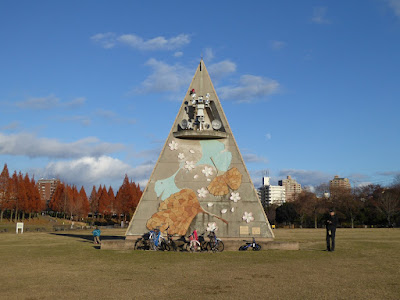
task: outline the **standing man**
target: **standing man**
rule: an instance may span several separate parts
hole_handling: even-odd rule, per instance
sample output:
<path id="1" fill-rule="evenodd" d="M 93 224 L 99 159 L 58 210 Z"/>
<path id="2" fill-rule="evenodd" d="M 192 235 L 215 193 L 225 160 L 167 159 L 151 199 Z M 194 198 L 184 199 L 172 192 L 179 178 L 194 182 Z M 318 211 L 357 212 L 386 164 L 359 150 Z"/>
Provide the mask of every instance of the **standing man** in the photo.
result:
<path id="1" fill-rule="evenodd" d="M 328 219 L 327 217 L 326 224 L 326 237 L 327 247 L 327 251 L 334 251 L 335 249 L 335 234 L 338 220 L 334 210 L 332 208 L 329 212 Z"/>
<path id="2" fill-rule="evenodd" d="M 100 244 L 100 236 L 101 232 L 97 226 L 96 225 L 96 229 L 92 231 L 92 232 L 94 239 L 94 244 Z"/>

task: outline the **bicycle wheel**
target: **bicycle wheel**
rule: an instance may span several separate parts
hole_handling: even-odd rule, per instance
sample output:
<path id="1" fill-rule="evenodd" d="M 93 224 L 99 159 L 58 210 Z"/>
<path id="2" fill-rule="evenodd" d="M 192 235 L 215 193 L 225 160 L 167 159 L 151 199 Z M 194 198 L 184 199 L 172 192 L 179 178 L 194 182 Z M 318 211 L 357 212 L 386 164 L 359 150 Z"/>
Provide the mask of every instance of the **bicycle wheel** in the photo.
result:
<path id="1" fill-rule="evenodd" d="M 170 249 L 169 245 L 163 240 L 160 245 L 159 249 L 162 251 L 169 251 Z"/>
<path id="2" fill-rule="evenodd" d="M 239 251 L 246 251 L 247 250 L 247 246 L 245 245 L 243 245 L 239 247 Z"/>
<path id="3" fill-rule="evenodd" d="M 136 250 L 143 250 L 144 248 L 144 243 L 142 239 L 138 239 L 135 243 L 134 248 Z"/>
<path id="4" fill-rule="evenodd" d="M 222 252 L 224 249 L 224 243 L 222 241 L 218 241 L 217 246 L 216 244 L 215 250 L 218 252 Z"/>
<path id="5" fill-rule="evenodd" d="M 177 251 L 177 247 L 174 241 L 171 241 L 169 247 L 170 247 L 170 251 Z"/>
<path id="6" fill-rule="evenodd" d="M 206 251 L 212 251 L 213 247 L 211 242 L 207 242 L 206 245 Z"/>
<path id="7" fill-rule="evenodd" d="M 255 244 L 254 248 L 253 246 L 253 251 L 260 251 L 261 249 L 261 245 L 257 244 Z"/>
<path id="8" fill-rule="evenodd" d="M 164 246 L 164 251 L 170 251 L 171 249 L 169 245 L 165 243 L 164 242 L 163 248 Z"/>

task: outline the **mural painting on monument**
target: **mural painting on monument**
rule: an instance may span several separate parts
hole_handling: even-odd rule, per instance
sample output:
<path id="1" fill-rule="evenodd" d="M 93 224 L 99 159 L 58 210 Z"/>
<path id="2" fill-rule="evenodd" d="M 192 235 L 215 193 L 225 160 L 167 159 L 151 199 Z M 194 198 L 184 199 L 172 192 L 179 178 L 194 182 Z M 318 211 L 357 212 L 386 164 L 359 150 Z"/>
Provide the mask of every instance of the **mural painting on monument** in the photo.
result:
<path id="1" fill-rule="evenodd" d="M 169 234 L 185 235 L 193 219 L 200 213 L 207 214 L 221 220 L 228 225 L 228 221 L 205 210 L 200 204 L 199 199 L 206 198 L 215 201 L 224 201 L 228 207 L 220 210 L 221 215 L 229 211 L 234 213 L 234 208 L 230 206 L 230 202 L 225 199 L 217 198 L 219 196 L 229 195 L 230 190 L 236 190 L 240 187 L 242 176 L 236 168 L 232 168 L 228 170 L 232 159 L 232 155 L 229 151 L 225 151 L 225 145 L 218 141 L 210 140 L 212 141 L 199 141 L 200 150 L 198 151 L 191 149 L 187 152 L 191 153 L 180 152 L 177 157 L 177 162 L 178 170 L 170 177 L 156 181 L 155 186 L 155 191 L 161 202 L 158 211 L 151 216 L 147 223 L 147 228 L 151 230 L 157 228 L 164 232 L 168 229 Z M 207 186 L 197 189 L 197 197 L 195 192 L 188 187 L 180 189 L 176 185 L 175 178 L 180 171 L 184 172 L 183 176 L 187 177 L 184 182 L 190 182 L 190 177 Z M 183 161 L 188 155 L 197 153 L 201 154 L 201 158 L 197 163 L 194 161 Z M 178 151 L 179 143 L 173 140 L 169 144 L 170 151 Z M 231 192 L 231 196 L 228 200 L 232 200 L 236 203 L 240 199 L 239 193 Z M 214 179 L 208 178 L 225 171 L 224 174 L 214 177 Z M 208 205 L 210 208 L 210 201 Z"/>

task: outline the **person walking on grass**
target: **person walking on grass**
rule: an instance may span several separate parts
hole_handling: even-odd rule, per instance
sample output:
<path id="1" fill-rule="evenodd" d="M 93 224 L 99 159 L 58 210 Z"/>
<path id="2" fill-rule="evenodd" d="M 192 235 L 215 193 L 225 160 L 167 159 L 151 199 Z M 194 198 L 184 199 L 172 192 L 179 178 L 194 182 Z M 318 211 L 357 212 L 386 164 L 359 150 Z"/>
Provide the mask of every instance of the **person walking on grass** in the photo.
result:
<path id="1" fill-rule="evenodd" d="M 335 236 L 338 220 L 334 210 L 332 209 L 331 209 L 328 216 L 326 220 L 326 237 L 327 247 L 327 251 L 334 251 L 335 249 Z"/>
<path id="2" fill-rule="evenodd" d="M 96 225 L 96 229 L 92 231 L 92 232 L 94 239 L 94 244 L 100 244 L 100 236 L 101 232 Z"/>

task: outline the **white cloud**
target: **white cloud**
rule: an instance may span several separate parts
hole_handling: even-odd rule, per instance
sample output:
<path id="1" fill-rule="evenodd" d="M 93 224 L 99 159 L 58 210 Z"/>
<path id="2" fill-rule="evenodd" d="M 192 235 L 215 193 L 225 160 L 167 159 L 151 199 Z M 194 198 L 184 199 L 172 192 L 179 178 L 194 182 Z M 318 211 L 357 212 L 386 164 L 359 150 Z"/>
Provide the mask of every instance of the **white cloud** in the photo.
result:
<path id="1" fill-rule="evenodd" d="M 398 17 L 400 17 L 400 0 L 386 0 L 386 1 L 391 9 L 393 10 L 394 14 Z"/>
<path id="2" fill-rule="evenodd" d="M 282 41 L 275 40 L 271 40 L 273 41 L 270 41 L 270 47 L 274 50 L 279 50 L 286 46 L 286 43 Z"/>
<path id="3" fill-rule="evenodd" d="M 17 102 L 15 104 L 17 107 L 25 109 L 46 110 L 57 108 L 74 108 L 82 106 L 86 101 L 85 97 L 80 97 L 72 100 L 68 102 L 61 102 L 60 99 L 53 95 L 51 95 L 44 97 L 30 98 L 26 100 Z"/>
<path id="4" fill-rule="evenodd" d="M 100 33 L 92 36 L 91 39 L 95 42 L 99 43 L 103 48 L 108 49 L 112 48 L 114 47 L 116 43 L 115 38 L 116 40 L 116 36 L 114 33 L 108 32 L 110 33 Z"/>
<path id="5" fill-rule="evenodd" d="M 8 124 L 1 127 L 0 126 L 0 130 L 10 131 L 15 130 L 19 128 L 20 124 L 18 121 L 13 121 L 15 122 L 12 122 Z"/>
<path id="6" fill-rule="evenodd" d="M 107 156 L 94 157 L 86 156 L 75 160 L 59 161 L 49 163 L 44 169 L 34 171 L 42 177 L 56 177 L 69 184 L 75 184 L 79 186 L 83 185 L 85 188 L 87 193 L 90 193 L 90 189 L 93 184 L 97 186 L 101 184 L 111 185 L 118 188 L 122 183 L 125 174 L 143 187 L 147 182 L 154 166 L 154 162 L 146 162 L 135 167 L 133 167 L 125 163 L 118 159 Z"/>
<path id="7" fill-rule="evenodd" d="M 217 89 L 222 99 L 227 100 L 235 100 L 239 102 L 245 102 L 249 103 L 257 99 L 261 99 L 267 96 L 278 92 L 280 85 L 277 81 L 267 78 L 259 76 L 249 75 L 242 75 L 239 81 L 236 85 L 228 86 L 224 86 Z"/>
<path id="8" fill-rule="evenodd" d="M 314 23 L 321 24 L 329 24 L 332 22 L 326 18 L 327 8 L 325 7 L 315 7 L 313 10 L 313 16 L 310 20 Z"/>
<path id="9" fill-rule="evenodd" d="M 55 107 L 59 106 L 60 102 L 59 98 L 58 98 L 53 95 L 50 95 L 46 97 L 30 98 L 24 101 L 17 102 L 15 103 L 18 107 L 26 109 L 35 109 L 39 110 L 46 109 L 51 109 Z"/>
<path id="10" fill-rule="evenodd" d="M 56 120 L 58 121 L 67 122 L 71 122 L 75 123 L 77 122 L 81 124 L 83 126 L 88 126 L 91 124 L 91 120 L 89 117 L 81 115 L 78 115 L 74 116 L 57 117 Z"/>
<path id="11" fill-rule="evenodd" d="M 78 97 L 80 98 L 76 98 L 71 101 L 67 102 L 61 104 L 62 107 L 69 108 L 73 108 L 80 107 L 84 105 L 86 101 L 86 98 L 82 97 Z"/>
<path id="12" fill-rule="evenodd" d="M 174 53 L 174 57 L 179 57 L 183 56 L 183 52 L 181 51 L 176 52 Z"/>
<path id="13" fill-rule="evenodd" d="M 135 124 L 136 122 L 136 120 L 131 118 L 126 118 L 119 116 L 116 112 L 109 110 L 99 109 L 95 111 L 95 115 L 103 120 L 114 123 L 122 123 Z"/>
<path id="14" fill-rule="evenodd" d="M 236 64 L 232 62 L 229 60 L 225 60 L 211 65 L 208 69 L 209 73 L 213 80 L 218 80 L 223 77 L 236 71 Z"/>
<path id="15" fill-rule="evenodd" d="M 189 85 L 192 75 L 192 70 L 179 64 L 171 65 L 161 61 L 151 58 L 145 63 L 153 69 L 153 72 L 142 82 L 140 90 L 144 92 L 175 92 Z"/>
<path id="16" fill-rule="evenodd" d="M 284 169 L 279 172 L 279 176 L 283 179 L 288 175 L 292 176 L 292 178 L 296 179 L 296 181 L 304 186 L 317 186 L 322 183 L 329 183 L 330 179 L 331 181 L 333 177 L 333 175 L 325 173 L 320 171 L 306 170 Z"/>
<path id="17" fill-rule="evenodd" d="M 272 136 L 270 133 L 267 133 L 265 136 L 266 140 L 271 140 Z"/>
<path id="18" fill-rule="evenodd" d="M 204 55 L 203 57 L 204 61 L 209 62 L 211 62 L 212 61 L 214 57 L 214 53 L 212 49 L 213 48 L 206 48 L 204 51 Z"/>
<path id="19" fill-rule="evenodd" d="M 185 45 L 190 43 L 190 39 L 189 35 L 185 34 L 180 34 L 174 37 L 168 38 L 161 36 L 146 40 L 143 38 L 135 34 L 128 34 L 118 35 L 109 31 L 108 33 L 101 33 L 93 35 L 91 38 L 94 42 L 99 43 L 103 48 L 108 49 L 115 47 L 117 45 L 126 45 L 132 48 L 145 51 L 164 50 L 174 50 L 179 48 Z"/>
<path id="20" fill-rule="evenodd" d="M 268 159 L 265 158 L 256 154 L 252 153 L 245 153 L 242 155 L 245 162 L 246 163 L 268 163 Z"/>
<path id="21" fill-rule="evenodd" d="M 4 154 L 18 156 L 27 156 L 33 158 L 37 157 L 60 158 L 74 158 L 86 156 L 88 155 L 98 157 L 102 155 L 122 150 L 125 147 L 121 144 L 114 144 L 101 142 L 97 137 L 90 137 L 82 139 L 69 143 L 63 143 L 55 139 L 39 138 L 32 134 L 26 133 L 7 135 L 0 133 L 0 154 Z"/>

